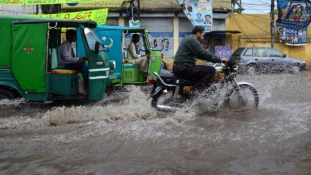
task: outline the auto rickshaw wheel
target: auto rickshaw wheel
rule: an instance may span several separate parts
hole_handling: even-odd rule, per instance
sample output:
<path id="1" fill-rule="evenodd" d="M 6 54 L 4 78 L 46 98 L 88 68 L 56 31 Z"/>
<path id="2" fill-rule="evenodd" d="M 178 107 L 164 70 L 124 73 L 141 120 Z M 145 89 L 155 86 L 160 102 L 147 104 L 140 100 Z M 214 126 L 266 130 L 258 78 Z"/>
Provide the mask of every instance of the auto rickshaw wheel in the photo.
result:
<path id="1" fill-rule="evenodd" d="M 0 89 L 0 100 L 7 99 L 9 99 L 10 100 L 15 98 L 15 94 L 11 91 L 8 89 Z"/>

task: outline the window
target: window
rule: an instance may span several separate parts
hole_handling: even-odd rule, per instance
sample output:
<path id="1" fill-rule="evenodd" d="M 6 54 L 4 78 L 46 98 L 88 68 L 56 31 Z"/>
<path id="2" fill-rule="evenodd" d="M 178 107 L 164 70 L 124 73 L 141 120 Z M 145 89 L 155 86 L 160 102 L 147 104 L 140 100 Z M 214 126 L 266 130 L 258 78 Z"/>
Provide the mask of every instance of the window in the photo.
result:
<path id="1" fill-rule="evenodd" d="M 271 58 L 272 57 L 282 57 L 283 55 L 284 54 L 279 51 L 275 49 L 271 48 L 267 48 L 268 52 Z"/>
<path id="2" fill-rule="evenodd" d="M 258 48 L 254 49 L 254 56 L 261 57 L 268 57 L 268 56 L 267 52 L 265 48 Z"/>
<path id="3" fill-rule="evenodd" d="M 244 56 L 252 56 L 253 54 L 253 50 L 254 49 L 251 48 L 247 49 L 243 55 Z"/>
<path id="4" fill-rule="evenodd" d="M 233 56 L 240 56 L 244 50 L 244 48 L 240 48 L 236 50 L 232 55 Z"/>

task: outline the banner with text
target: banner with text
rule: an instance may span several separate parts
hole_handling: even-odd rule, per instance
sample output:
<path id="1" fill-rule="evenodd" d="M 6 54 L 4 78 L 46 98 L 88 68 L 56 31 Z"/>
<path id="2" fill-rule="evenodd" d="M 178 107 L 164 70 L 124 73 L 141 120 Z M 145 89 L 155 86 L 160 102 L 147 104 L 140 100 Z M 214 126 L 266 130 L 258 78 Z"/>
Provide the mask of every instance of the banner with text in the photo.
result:
<path id="1" fill-rule="evenodd" d="M 297 46 L 301 46 L 306 45 L 307 41 L 307 28 L 310 22 L 311 18 L 311 13 L 310 0 L 278 0 L 277 3 L 278 18 L 276 22 L 277 29 L 279 37 L 280 42 L 285 42 L 286 45 Z"/>
<path id="2" fill-rule="evenodd" d="M 85 2 L 98 1 L 111 1 L 109 0 L 0 0 L 0 5 L 33 5 L 50 4 L 56 4 L 73 3 Z"/>
<path id="3" fill-rule="evenodd" d="M 189 19 L 193 26 L 202 26 L 205 30 L 205 32 L 209 32 L 212 31 L 212 24 L 213 22 L 212 17 L 213 7 L 212 9 L 213 0 L 177 0 L 180 6 L 184 12 L 188 19 Z"/>
<path id="4" fill-rule="evenodd" d="M 35 15 L 26 15 L 29 16 L 37 17 L 56 18 L 64 19 L 79 20 L 85 20 L 94 21 L 98 24 L 105 24 L 106 22 L 107 17 L 108 13 L 108 9 L 99 9 L 101 10 L 96 10 L 84 11 L 67 13 L 53 14 Z"/>

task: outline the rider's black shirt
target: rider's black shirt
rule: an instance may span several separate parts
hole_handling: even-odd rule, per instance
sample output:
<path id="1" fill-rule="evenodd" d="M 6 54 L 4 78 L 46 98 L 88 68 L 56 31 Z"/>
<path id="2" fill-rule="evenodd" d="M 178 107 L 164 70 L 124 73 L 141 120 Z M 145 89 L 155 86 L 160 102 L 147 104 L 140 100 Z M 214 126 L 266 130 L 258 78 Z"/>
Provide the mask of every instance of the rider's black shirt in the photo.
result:
<path id="1" fill-rule="evenodd" d="M 195 64 L 196 60 L 195 58 L 199 58 L 199 59 L 208 61 L 213 62 L 221 62 L 220 58 L 215 55 L 209 51 L 204 49 L 202 45 L 200 43 L 198 39 L 197 39 L 193 37 L 195 36 L 191 35 L 182 40 L 178 48 L 174 61 L 176 63 L 191 63 Z"/>

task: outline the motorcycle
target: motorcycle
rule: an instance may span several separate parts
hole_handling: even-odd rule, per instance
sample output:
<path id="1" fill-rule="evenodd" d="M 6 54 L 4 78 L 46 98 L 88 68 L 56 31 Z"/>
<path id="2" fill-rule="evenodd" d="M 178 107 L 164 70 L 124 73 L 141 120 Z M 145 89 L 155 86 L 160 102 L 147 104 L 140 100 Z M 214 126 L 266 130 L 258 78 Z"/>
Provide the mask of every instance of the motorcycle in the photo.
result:
<path id="1" fill-rule="evenodd" d="M 231 108 L 242 107 L 251 107 L 257 109 L 259 102 L 259 96 L 257 90 L 252 84 L 245 82 L 238 82 L 235 80 L 238 71 L 238 67 L 233 59 L 229 59 L 226 63 L 223 63 L 214 65 L 216 72 L 215 76 L 212 79 L 212 83 L 209 87 L 197 94 L 190 93 L 191 90 L 196 82 L 185 80 L 175 76 L 169 71 L 162 69 L 159 74 L 155 72 L 154 73 L 158 80 L 153 80 L 152 77 L 148 77 L 148 83 L 153 85 L 149 99 L 152 97 L 151 106 L 159 110 L 177 110 L 192 105 L 194 101 L 199 101 L 199 104 L 203 104 L 205 109 L 209 111 L 219 111 L 223 105 Z"/>

